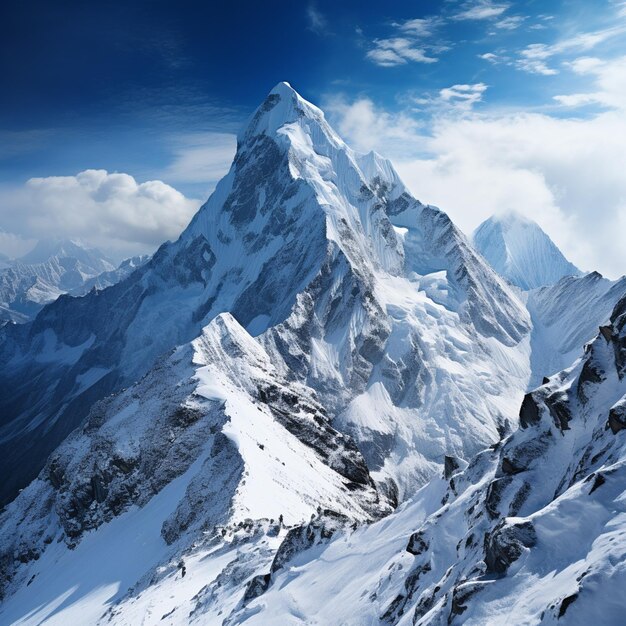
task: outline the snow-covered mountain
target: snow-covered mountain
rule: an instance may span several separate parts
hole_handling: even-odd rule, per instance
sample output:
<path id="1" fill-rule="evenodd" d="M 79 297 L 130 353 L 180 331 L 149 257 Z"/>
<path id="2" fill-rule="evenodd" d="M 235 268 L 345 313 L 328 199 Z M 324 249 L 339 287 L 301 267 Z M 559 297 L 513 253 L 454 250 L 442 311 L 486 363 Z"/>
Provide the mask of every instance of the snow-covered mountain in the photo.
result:
<path id="1" fill-rule="evenodd" d="M 147 263 L 151 255 L 137 255 L 123 260 L 115 269 L 103 272 L 93 277 L 86 280 L 83 284 L 68 293 L 77 296 L 84 295 L 93 289 L 100 290 L 113 285 L 123 280 L 138 268 Z"/>
<path id="2" fill-rule="evenodd" d="M 40 240 L 33 250 L 19 259 L 6 263 L 0 270 L 0 324 L 9 321 L 21 323 L 33 318 L 43 306 L 57 299 L 60 295 L 80 288 L 89 280 L 103 273 L 113 272 L 115 268 L 111 261 L 98 250 L 85 247 L 81 243 L 69 240 L 51 240 Z"/>
<path id="3" fill-rule="evenodd" d="M 95 401 L 134 382 L 151 368 L 160 355 L 195 338 L 217 314 L 227 311 L 263 345 L 283 374 L 314 389 L 338 429 L 355 437 L 378 483 L 398 498 L 437 471 L 446 452 L 466 457 L 498 438 L 515 417 L 509 398 L 521 399 L 528 381 L 529 319 L 521 301 L 473 249 L 444 213 L 413 199 L 386 160 L 374 154 L 357 155 L 333 132 L 321 111 L 298 96 L 287 84 L 280 84 L 272 91 L 241 134 L 233 166 L 177 242 L 164 244 L 148 263 L 115 286 L 79 299 L 62 297 L 42 311 L 32 324 L 6 329 L 0 347 L 2 361 L 13 365 L 0 373 L 0 452 L 0 470 L 11 477 L 2 487 L 4 501 L 35 477 L 51 451 L 84 419 Z"/>
<path id="4" fill-rule="evenodd" d="M 518 556 L 542 538 L 541 527 L 505 516 L 534 516 L 581 477 L 564 465 L 570 452 L 583 473 L 607 462 L 612 440 L 589 425 L 622 390 L 620 374 L 610 371 L 610 353 L 623 351 L 623 301 L 601 336 L 578 365 L 525 396 L 531 377 L 575 353 L 573 343 L 603 321 L 624 285 L 587 276 L 526 294 L 501 279 L 442 211 L 412 198 L 389 162 L 374 153 L 356 154 L 332 130 L 319 110 L 282 82 L 273 89 L 242 130 L 232 168 L 177 241 L 164 243 L 153 257 L 112 286 L 79 297 L 61 296 L 31 322 L 0 329 L 0 469 L 3 510 L 0 514 L 0 622 L 117 624 L 364 623 L 446 623 L 461 613 L 486 623 L 465 592 L 493 581 L 495 611 L 521 595 L 514 584 L 530 584 L 550 570 L 532 570 L 530 578 L 496 586 L 503 569 L 501 553 Z M 564 304 L 569 295 L 592 291 L 584 324 Z M 585 364 L 595 349 L 606 377 Z M 561 343 L 558 332 L 574 323 Z"/>
<path id="5" fill-rule="evenodd" d="M 532 289 L 556 283 L 563 277 L 579 275 L 580 271 L 568 261 L 546 233 L 534 222 L 516 213 L 493 216 L 481 224 L 474 232 L 472 238 L 475 247 L 489 262 L 496 271 L 515 285 L 525 290 Z"/>

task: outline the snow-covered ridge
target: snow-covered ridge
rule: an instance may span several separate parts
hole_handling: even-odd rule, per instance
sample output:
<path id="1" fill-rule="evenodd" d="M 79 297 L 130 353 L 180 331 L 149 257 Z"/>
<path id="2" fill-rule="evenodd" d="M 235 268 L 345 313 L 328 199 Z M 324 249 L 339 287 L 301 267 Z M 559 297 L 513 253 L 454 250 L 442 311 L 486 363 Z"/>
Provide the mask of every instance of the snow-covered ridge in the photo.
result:
<path id="1" fill-rule="evenodd" d="M 579 275 L 580 271 L 566 259 L 550 238 L 535 222 L 515 213 L 509 213 L 490 217 L 476 229 L 472 237 L 475 246 L 497 272 L 522 289 L 527 290 L 553 284 L 565 276 Z"/>

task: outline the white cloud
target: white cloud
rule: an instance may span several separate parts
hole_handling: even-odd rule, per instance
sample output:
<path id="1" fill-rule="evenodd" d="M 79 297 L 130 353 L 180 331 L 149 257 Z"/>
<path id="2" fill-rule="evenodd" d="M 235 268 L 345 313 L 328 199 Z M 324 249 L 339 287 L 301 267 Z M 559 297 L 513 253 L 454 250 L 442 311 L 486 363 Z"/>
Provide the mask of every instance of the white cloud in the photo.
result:
<path id="1" fill-rule="evenodd" d="M 336 128 L 343 137 L 350 140 L 352 146 L 358 150 L 365 152 L 384 147 L 388 155 L 393 155 L 402 158 L 408 158 L 415 153 L 416 146 L 410 141 L 419 134 L 420 124 L 412 117 L 405 114 L 391 114 L 376 108 L 371 100 L 367 98 L 361 98 L 349 104 L 343 97 L 334 97 L 327 101 L 323 107 L 336 124 Z"/>
<path id="2" fill-rule="evenodd" d="M 328 25 L 326 18 L 314 4 L 309 4 L 306 10 L 306 14 L 308 22 L 308 29 L 317 34 L 326 34 Z"/>
<path id="3" fill-rule="evenodd" d="M 394 31 L 393 36 L 386 38 L 374 39 L 373 46 L 366 54 L 366 58 L 378 65 L 384 67 L 391 67 L 406 64 L 412 62 L 429 64 L 439 61 L 433 54 L 438 54 L 449 49 L 443 42 L 433 41 L 433 37 L 438 28 L 444 24 L 444 19 L 440 16 L 431 16 L 423 18 L 408 19 L 401 22 L 396 22 L 392 24 Z"/>
<path id="4" fill-rule="evenodd" d="M 17 258 L 22 256 L 32 249 L 38 240 L 24 237 L 2 231 L 0 231 L 0 255 L 4 255 L 10 258 Z M 2 259 L 0 256 L 0 267 L 2 267 Z"/>
<path id="5" fill-rule="evenodd" d="M 502 58 L 498 55 L 494 53 L 488 52 L 477 56 L 482 59 L 488 61 L 491 63 L 496 64 L 500 62 Z"/>
<path id="6" fill-rule="evenodd" d="M 596 269 L 613 278 L 626 273 L 626 249 L 619 238 L 626 224 L 626 177 L 622 174 L 626 154 L 626 115 L 626 90 L 617 85 L 626 85 L 626 62 L 605 63 L 603 73 L 593 74 L 605 99 L 615 103 L 614 107 L 587 118 L 560 118 L 538 113 L 528 114 L 505 112 L 452 114 L 445 112 L 434 117 L 429 133 L 408 114 L 394 114 L 378 109 L 371 101 L 362 99 L 331 111 L 338 119 L 338 129 L 355 148 L 361 150 L 374 149 L 393 160 L 401 176 L 417 197 L 445 209 L 461 228 L 470 233 L 482 220 L 495 213 L 515 210 L 537 221 L 550 235 L 572 261 L 584 269 Z"/>
<path id="7" fill-rule="evenodd" d="M 187 224 L 199 206 L 199 201 L 189 199 L 172 187 L 158 180 L 139 183 L 130 175 L 121 173 L 109 173 L 104 170 L 86 170 L 74 176 L 56 176 L 29 179 L 21 188 L 0 188 L 0 218 L 5 229 L 19 237 L 40 238 L 55 236 L 77 238 L 120 254 L 127 254 L 151 250 L 167 239 L 176 238 Z"/>
<path id="8" fill-rule="evenodd" d="M 395 66 L 405 64 L 409 62 L 432 63 L 436 62 L 438 59 L 427 55 L 425 48 L 416 46 L 414 41 L 405 37 L 394 37 L 385 39 L 376 39 L 374 42 L 375 47 L 367 53 L 366 57 L 378 65 L 385 67 Z"/>
<path id="9" fill-rule="evenodd" d="M 559 95 L 553 96 L 554 100 L 563 105 L 569 107 L 578 107 L 587 105 L 600 103 L 602 94 L 596 93 L 577 93 L 575 94 Z"/>
<path id="10" fill-rule="evenodd" d="M 517 62 L 517 67 L 530 73 L 545 75 L 554 75 L 558 73 L 558 70 L 548 66 L 546 61 L 556 53 L 551 46 L 536 43 L 528 45 L 520 54 L 520 58 Z"/>
<path id="11" fill-rule="evenodd" d="M 482 100 L 482 95 L 486 90 L 488 86 L 483 83 L 478 83 L 474 84 L 457 84 L 447 88 L 441 89 L 439 93 L 442 100 L 464 110 L 470 110 L 474 105 Z"/>
<path id="12" fill-rule="evenodd" d="M 409 19 L 401 23 L 396 25 L 400 30 L 417 36 L 424 37 L 431 36 L 436 28 L 441 25 L 442 19 L 438 17 L 429 17 L 423 18 Z"/>
<path id="13" fill-rule="evenodd" d="M 490 0 L 482 0 L 472 3 L 466 3 L 464 9 L 455 15 L 453 19 L 462 20 L 484 20 L 498 17 L 504 13 L 510 6 L 508 3 L 495 3 Z"/>
<path id="14" fill-rule="evenodd" d="M 553 98 L 565 106 L 579 106 L 594 103 L 603 105 L 616 110 L 626 111 L 626 55 L 609 61 L 591 57 L 582 57 L 574 60 L 567 65 L 577 74 L 589 76 L 593 79 L 593 91 L 586 93 L 579 93 L 558 95 Z"/>

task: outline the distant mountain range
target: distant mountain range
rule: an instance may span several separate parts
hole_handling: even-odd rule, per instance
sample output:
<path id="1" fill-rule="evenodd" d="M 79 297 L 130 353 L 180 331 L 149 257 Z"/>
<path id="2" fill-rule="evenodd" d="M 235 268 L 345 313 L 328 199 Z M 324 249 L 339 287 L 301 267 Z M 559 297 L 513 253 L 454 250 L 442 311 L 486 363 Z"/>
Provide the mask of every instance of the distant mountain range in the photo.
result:
<path id="1" fill-rule="evenodd" d="M 99 250 L 87 247 L 77 241 L 51 239 L 39 241 L 33 250 L 21 258 L 12 260 L 7 257 L 0 259 L 0 325 L 7 322 L 22 323 L 33 318 L 43 306 L 56 300 L 63 293 L 83 294 L 91 286 L 103 288 L 116 282 L 130 273 L 133 269 L 147 260 L 147 257 L 137 257 L 125 261 L 118 267 Z"/>

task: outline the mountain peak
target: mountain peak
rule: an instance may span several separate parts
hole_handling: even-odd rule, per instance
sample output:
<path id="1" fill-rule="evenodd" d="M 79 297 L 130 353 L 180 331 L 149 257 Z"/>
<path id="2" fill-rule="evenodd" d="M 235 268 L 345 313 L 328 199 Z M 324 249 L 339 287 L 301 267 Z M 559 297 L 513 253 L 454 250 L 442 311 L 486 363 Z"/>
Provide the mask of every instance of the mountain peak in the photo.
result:
<path id="1" fill-rule="evenodd" d="M 279 82 L 270 92 L 253 114 L 238 136 L 239 145 L 249 142 L 262 135 L 273 136 L 285 125 L 305 120 L 326 126 L 323 112 L 318 108 L 303 98 L 286 82 Z"/>
<path id="2" fill-rule="evenodd" d="M 284 81 L 279 81 L 270 92 L 270 94 L 276 94 L 280 96 L 291 95 L 299 96 L 293 88 L 288 82 Z"/>
<path id="3" fill-rule="evenodd" d="M 556 283 L 564 276 L 580 274 L 580 270 L 567 260 L 551 239 L 536 222 L 518 213 L 512 211 L 492 216 L 483 222 L 471 236 L 476 247 L 497 272 L 522 289 L 528 290 Z"/>

